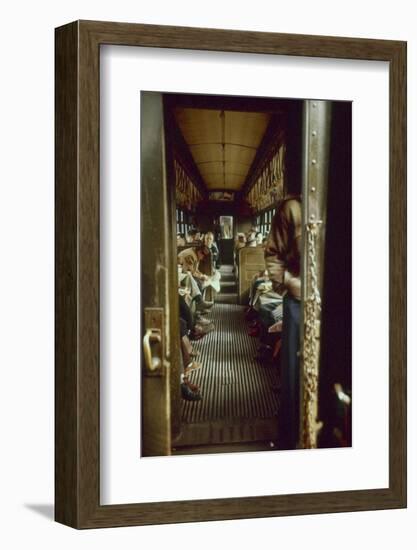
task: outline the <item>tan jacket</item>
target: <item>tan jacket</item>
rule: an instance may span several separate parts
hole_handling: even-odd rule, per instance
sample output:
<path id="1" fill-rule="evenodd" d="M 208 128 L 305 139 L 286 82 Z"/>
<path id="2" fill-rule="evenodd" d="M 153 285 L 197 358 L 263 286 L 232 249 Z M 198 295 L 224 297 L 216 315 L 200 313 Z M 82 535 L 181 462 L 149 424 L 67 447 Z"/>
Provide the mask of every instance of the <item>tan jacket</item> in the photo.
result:
<path id="1" fill-rule="evenodd" d="M 199 260 L 196 252 L 193 248 L 189 248 L 182 251 L 178 254 L 178 264 L 182 266 L 183 271 L 185 272 L 189 271 L 194 277 L 200 278 L 204 275 L 198 270 Z"/>
<path id="2" fill-rule="evenodd" d="M 275 291 L 283 295 L 287 291 L 297 299 L 301 299 L 300 262 L 301 252 L 302 220 L 301 201 L 300 197 L 288 197 L 279 203 L 272 221 L 271 230 L 265 248 L 265 263 Z"/>

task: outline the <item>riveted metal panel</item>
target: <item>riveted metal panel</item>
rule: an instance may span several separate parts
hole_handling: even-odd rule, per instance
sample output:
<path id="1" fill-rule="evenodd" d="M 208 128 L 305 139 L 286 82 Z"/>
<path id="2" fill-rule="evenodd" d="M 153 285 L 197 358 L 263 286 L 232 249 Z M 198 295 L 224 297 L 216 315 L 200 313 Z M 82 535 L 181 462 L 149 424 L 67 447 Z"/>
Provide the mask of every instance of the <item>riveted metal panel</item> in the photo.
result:
<path id="1" fill-rule="evenodd" d="M 303 305 L 301 318 L 300 389 L 300 447 L 315 447 L 317 442 L 318 375 L 319 377 L 321 299 L 323 283 L 325 238 L 326 230 L 326 211 L 330 137 L 331 101 L 306 100 L 304 104 L 303 121 L 303 176 L 302 180 L 303 212 L 302 275 L 302 299 Z M 312 337 L 316 342 L 309 344 Z"/>

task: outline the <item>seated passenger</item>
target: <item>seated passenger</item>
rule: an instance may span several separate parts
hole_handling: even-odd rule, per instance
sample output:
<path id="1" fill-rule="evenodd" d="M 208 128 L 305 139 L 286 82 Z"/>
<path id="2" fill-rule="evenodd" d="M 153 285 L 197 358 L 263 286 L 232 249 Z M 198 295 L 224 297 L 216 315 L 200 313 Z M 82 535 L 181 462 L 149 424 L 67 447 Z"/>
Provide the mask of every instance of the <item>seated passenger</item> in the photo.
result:
<path id="1" fill-rule="evenodd" d="M 283 304 L 282 296 L 273 291 L 272 286 L 267 269 L 257 273 L 251 281 L 249 299 L 249 307 L 246 312 L 245 316 L 248 323 L 248 331 L 249 335 L 259 337 L 260 341 L 260 345 L 256 359 L 267 365 L 272 365 L 277 355 L 280 348 L 280 341 L 279 334 L 282 330 Z"/>
<path id="2" fill-rule="evenodd" d="M 246 246 L 251 247 L 255 247 L 257 246 L 256 233 L 255 231 L 249 231 L 246 238 Z"/>
<path id="3" fill-rule="evenodd" d="M 218 247 L 215 241 L 214 240 L 214 234 L 211 232 L 209 232 L 205 234 L 204 239 L 204 243 L 211 252 L 212 256 L 213 269 L 214 268 L 215 270 L 217 266 L 218 268 L 219 251 Z"/>
<path id="4" fill-rule="evenodd" d="M 200 387 L 190 382 L 188 374 L 193 363 L 193 350 L 191 344 L 188 339 L 186 322 L 180 317 L 180 327 L 181 347 L 182 357 L 180 379 L 181 395 L 183 399 L 190 401 L 197 401 L 201 400 Z M 199 364 L 197 368 L 200 368 Z"/>
<path id="5" fill-rule="evenodd" d="M 202 312 L 211 308 L 213 304 L 209 302 L 204 301 L 201 291 L 196 281 L 193 276 L 189 273 L 183 273 L 182 270 L 179 274 L 179 295 L 183 297 L 189 307 L 194 302 L 197 310 Z M 181 269 L 180 265 L 179 267 L 180 271 Z"/>
<path id="6" fill-rule="evenodd" d="M 246 237 L 244 233 L 238 233 L 235 240 L 235 250 L 237 250 L 245 246 L 246 242 Z"/>
<path id="7" fill-rule="evenodd" d="M 199 271 L 199 262 L 204 258 L 210 254 L 209 249 L 204 245 L 200 245 L 200 246 L 188 248 L 182 251 L 178 255 L 178 264 L 181 265 L 183 273 L 189 272 L 193 277 L 196 281 L 201 291 L 203 290 L 203 283 L 208 280 L 207 276 Z"/>
<path id="8" fill-rule="evenodd" d="M 266 270 L 262 270 L 255 274 L 251 281 L 249 291 L 249 306 L 254 308 L 261 292 L 267 289 L 272 288 L 272 284 L 269 280 L 268 271 Z"/>
<path id="9" fill-rule="evenodd" d="M 283 322 L 283 297 L 271 290 L 261 295 L 259 301 L 258 311 L 260 319 L 265 329 L 269 329 L 273 326 Z M 279 333 L 281 330 L 277 330 Z"/>
<path id="10" fill-rule="evenodd" d="M 214 324 L 207 319 L 203 318 L 201 312 L 196 312 L 194 315 L 191 309 L 185 301 L 183 296 L 179 295 L 179 300 L 180 320 L 185 321 L 186 332 L 186 336 L 196 340 L 201 338 L 214 329 Z"/>
<path id="11" fill-rule="evenodd" d="M 246 237 L 244 233 L 238 233 L 235 240 L 234 253 L 234 271 L 237 277 L 238 273 L 238 253 L 241 248 L 245 247 L 246 243 Z"/>
<path id="12" fill-rule="evenodd" d="M 196 229 L 191 228 L 187 231 L 186 238 L 186 244 L 193 244 L 197 241 L 196 237 L 198 233 Z"/>
<path id="13" fill-rule="evenodd" d="M 262 233 L 261 232 L 257 232 L 255 237 L 256 239 L 256 245 L 258 246 L 262 246 L 264 242 L 264 238 Z"/>
<path id="14" fill-rule="evenodd" d="M 180 333 L 181 338 L 182 366 L 180 376 L 181 395 L 183 399 L 190 401 L 197 401 L 201 400 L 201 395 L 199 386 L 191 383 L 189 376 L 194 370 L 201 368 L 201 365 L 195 361 L 197 354 L 193 349 L 189 338 L 196 340 L 201 338 L 214 329 L 214 324 L 207 319 L 204 319 L 200 311 L 193 312 L 191 308 L 186 301 L 186 297 L 190 295 L 192 291 L 188 288 L 180 287 L 179 292 Z M 199 290 L 191 274 L 187 272 L 184 279 L 191 283 L 192 287 L 197 294 L 193 297 L 197 303 L 197 307 L 204 304 Z"/>

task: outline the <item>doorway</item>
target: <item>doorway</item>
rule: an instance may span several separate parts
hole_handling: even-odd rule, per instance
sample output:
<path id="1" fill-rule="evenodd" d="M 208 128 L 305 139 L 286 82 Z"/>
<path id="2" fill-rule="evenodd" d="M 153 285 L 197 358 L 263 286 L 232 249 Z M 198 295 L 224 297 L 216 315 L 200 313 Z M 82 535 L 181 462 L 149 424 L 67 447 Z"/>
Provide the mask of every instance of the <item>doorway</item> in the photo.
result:
<path id="1" fill-rule="evenodd" d="M 303 218 L 316 235 L 325 225 L 324 199 L 325 162 L 320 162 L 318 140 L 309 145 L 307 127 L 322 110 L 315 102 L 208 96 L 203 97 L 150 93 L 153 99 L 147 104 L 154 109 L 142 109 L 142 128 L 146 145 L 141 158 L 157 164 L 157 171 L 142 160 L 143 195 L 148 209 L 145 215 L 158 241 L 147 242 L 146 284 L 142 286 L 148 306 L 144 311 L 144 330 L 146 346 L 143 386 L 143 434 L 152 443 L 146 455 L 276 449 L 279 439 L 281 376 L 281 344 L 283 297 L 273 285 L 265 268 L 264 248 L 277 206 L 298 185 L 298 196 L 303 182 Z M 317 412 L 303 396 L 300 406 L 300 435 L 307 417 L 314 426 Z M 187 298 L 191 322 L 185 321 L 178 305 L 178 296 Z M 217 263 L 214 259 L 209 237 L 213 234 L 220 253 Z M 319 267 L 325 243 L 321 240 L 314 245 Z M 185 335 L 190 340 L 187 360 L 182 343 Z M 182 282 L 190 278 L 194 280 L 193 294 Z M 153 217 L 153 204 L 158 204 L 159 219 Z M 304 296 L 309 292 L 309 281 L 302 285 Z M 315 344 L 315 369 L 318 364 L 318 348 Z M 309 432 L 311 446 L 316 435 Z M 317 403 L 317 395 L 307 397 Z M 319 323 L 314 339 L 320 334 Z M 300 386 L 304 379 L 300 370 Z M 317 137 L 315 128 L 311 135 Z"/>

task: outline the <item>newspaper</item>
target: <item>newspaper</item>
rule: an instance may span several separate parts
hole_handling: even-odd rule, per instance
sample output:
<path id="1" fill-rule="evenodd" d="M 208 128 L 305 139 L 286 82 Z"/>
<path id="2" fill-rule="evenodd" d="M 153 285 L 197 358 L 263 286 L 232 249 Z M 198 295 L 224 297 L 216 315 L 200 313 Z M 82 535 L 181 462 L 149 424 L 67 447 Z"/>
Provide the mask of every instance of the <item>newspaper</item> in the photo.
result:
<path id="1" fill-rule="evenodd" d="M 218 293 L 220 292 L 220 283 L 221 275 L 219 270 L 215 270 L 214 274 L 207 279 L 207 280 L 203 282 L 203 289 L 204 289 L 210 286 Z"/>

